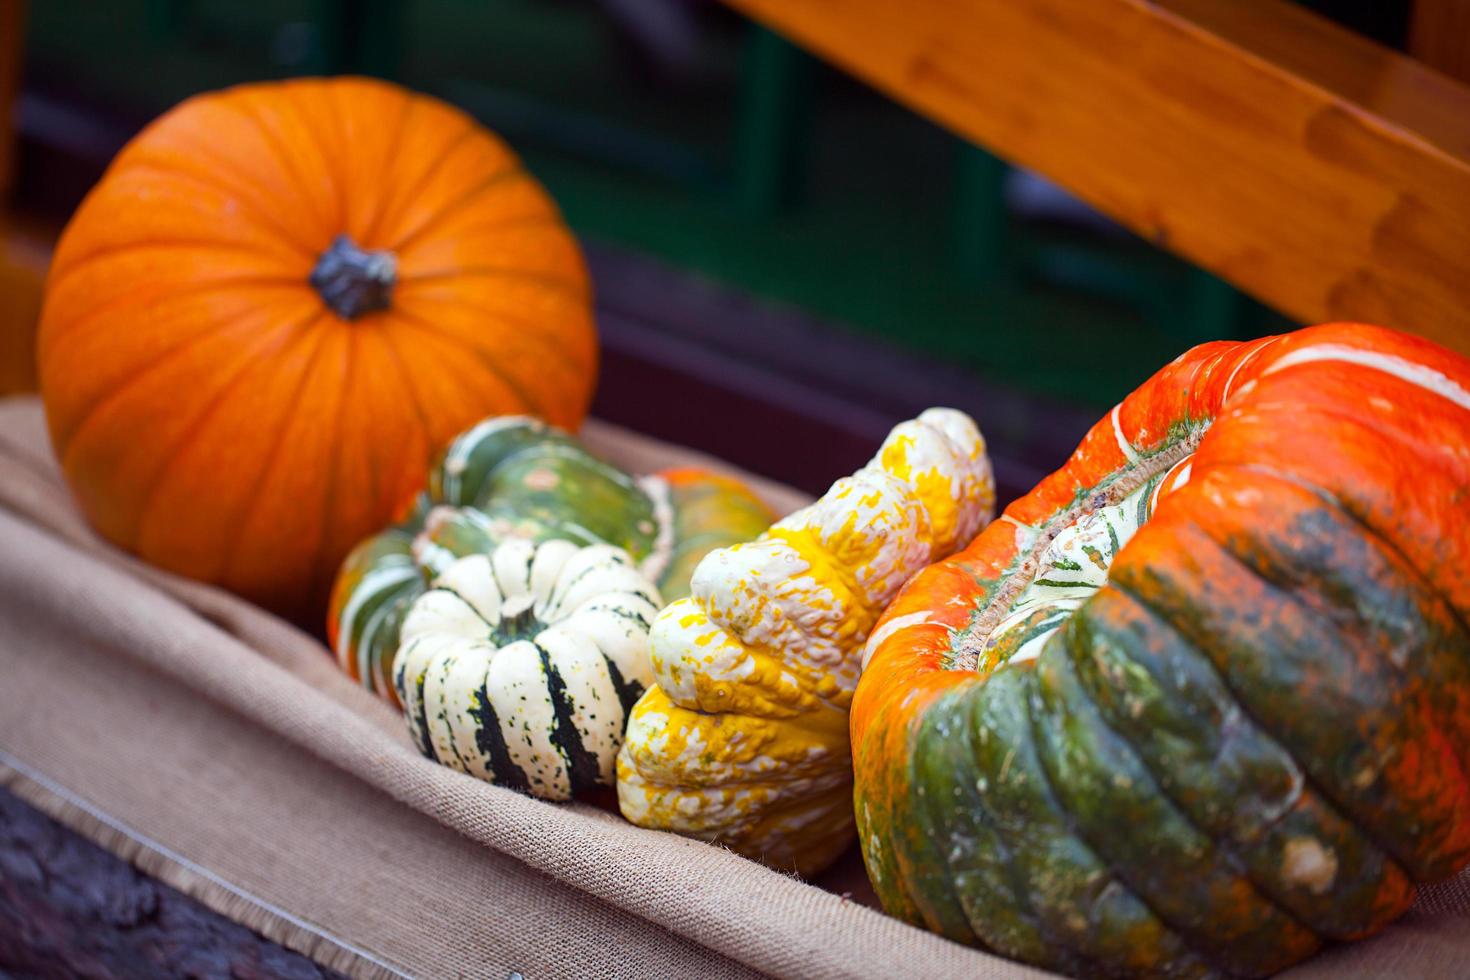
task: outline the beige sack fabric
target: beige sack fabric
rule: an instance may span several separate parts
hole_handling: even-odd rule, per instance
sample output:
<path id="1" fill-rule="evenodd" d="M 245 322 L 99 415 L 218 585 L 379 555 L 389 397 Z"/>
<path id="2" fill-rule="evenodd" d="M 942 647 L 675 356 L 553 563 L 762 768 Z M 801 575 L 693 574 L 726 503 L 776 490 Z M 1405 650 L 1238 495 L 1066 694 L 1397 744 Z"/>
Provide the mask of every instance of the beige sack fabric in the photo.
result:
<path id="1" fill-rule="evenodd" d="M 886 976 L 1013 978 L 1044 975 L 911 928 L 835 893 L 783 876 L 718 848 L 633 827 L 594 806 L 549 804 L 471 779 L 418 757 L 393 711 L 342 676 L 318 641 L 232 596 L 144 566 L 99 542 L 76 515 L 47 448 L 39 406 L 31 399 L 0 403 L 0 777 L 33 803 L 213 907 L 333 967 L 362 976 L 560 977 Z M 1330 951 L 1287 976 L 1470 976 L 1470 883 L 1463 879 L 1428 892 L 1406 920 L 1372 941 Z M 606 426 L 591 426 L 587 438 L 600 453 L 637 470 L 709 461 Z M 802 503 L 800 494 L 761 485 L 782 511 Z"/>

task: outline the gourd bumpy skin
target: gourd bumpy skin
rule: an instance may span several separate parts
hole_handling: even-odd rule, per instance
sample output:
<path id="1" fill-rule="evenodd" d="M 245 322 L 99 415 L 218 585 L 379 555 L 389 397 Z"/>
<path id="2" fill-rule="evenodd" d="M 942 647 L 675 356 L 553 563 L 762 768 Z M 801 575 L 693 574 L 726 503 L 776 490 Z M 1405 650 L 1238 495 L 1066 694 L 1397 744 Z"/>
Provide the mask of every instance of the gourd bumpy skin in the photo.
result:
<path id="1" fill-rule="evenodd" d="M 970 419 L 956 410 L 932 409 L 894 429 L 874 459 L 854 475 L 838 481 L 820 500 L 780 521 L 757 540 L 711 552 L 695 569 L 689 597 L 670 604 L 656 620 L 649 638 L 656 684 L 634 708 L 618 764 L 618 794 L 623 815 L 634 823 L 714 841 L 777 867 L 812 875 L 829 863 L 853 841 L 848 709 L 860 669 L 859 652 L 881 610 L 913 573 L 966 543 L 992 513 L 995 493 L 983 437 Z"/>

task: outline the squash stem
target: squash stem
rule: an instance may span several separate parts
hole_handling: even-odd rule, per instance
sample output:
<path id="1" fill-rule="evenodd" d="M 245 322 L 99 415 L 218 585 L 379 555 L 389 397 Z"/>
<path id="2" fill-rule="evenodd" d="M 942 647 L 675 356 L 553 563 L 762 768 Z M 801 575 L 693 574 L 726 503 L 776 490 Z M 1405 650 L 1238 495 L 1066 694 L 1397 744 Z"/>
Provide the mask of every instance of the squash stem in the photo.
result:
<path id="1" fill-rule="evenodd" d="M 391 307 L 391 294 L 397 278 L 396 258 L 391 251 L 368 251 L 361 248 L 344 234 L 337 236 L 320 257 L 308 280 L 317 291 L 327 306 L 344 319 L 353 320 L 370 313 L 385 311 Z"/>
<path id="2" fill-rule="evenodd" d="M 533 597 L 528 595 L 508 599 L 500 611 L 500 619 L 493 629 L 492 637 L 497 646 L 505 646 L 521 640 L 531 640 L 545 627 L 536 614 Z"/>

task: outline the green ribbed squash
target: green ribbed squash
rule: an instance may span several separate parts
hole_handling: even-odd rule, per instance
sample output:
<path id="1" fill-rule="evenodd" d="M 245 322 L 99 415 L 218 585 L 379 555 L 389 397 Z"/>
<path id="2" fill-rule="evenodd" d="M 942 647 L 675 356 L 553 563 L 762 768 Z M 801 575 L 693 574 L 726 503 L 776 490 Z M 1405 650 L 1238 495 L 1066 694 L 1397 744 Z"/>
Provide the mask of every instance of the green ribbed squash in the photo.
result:
<path id="1" fill-rule="evenodd" d="M 426 486 L 402 521 L 359 544 L 341 566 L 333 590 L 327 624 L 330 643 L 343 669 L 362 684 L 396 703 L 391 667 L 403 621 L 412 603 L 459 557 L 491 552 L 505 540 L 565 540 L 580 545 L 609 544 L 626 551 L 668 602 L 686 595 L 693 568 L 708 551 L 755 538 L 775 516 L 744 483 L 698 469 L 676 469 L 635 477 L 593 455 L 574 437 L 533 418 L 517 416 L 488 419 L 459 435 L 432 464 Z"/>

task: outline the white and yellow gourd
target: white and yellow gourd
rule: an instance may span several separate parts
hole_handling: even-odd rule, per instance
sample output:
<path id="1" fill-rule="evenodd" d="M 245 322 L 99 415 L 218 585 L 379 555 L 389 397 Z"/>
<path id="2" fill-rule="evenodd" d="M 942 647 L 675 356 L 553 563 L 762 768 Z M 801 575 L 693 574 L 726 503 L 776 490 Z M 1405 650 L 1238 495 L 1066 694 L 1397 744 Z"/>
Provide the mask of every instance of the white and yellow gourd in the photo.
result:
<path id="1" fill-rule="evenodd" d="M 932 409 L 894 428 L 871 463 L 835 484 L 820 500 L 786 517 L 755 541 L 711 552 L 694 571 L 690 597 L 672 603 L 656 619 L 650 637 L 655 684 L 634 707 L 617 770 L 619 804 L 625 817 L 636 824 L 714 841 L 773 866 L 811 875 L 832 862 L 854 839 L 848 710 L 861 667 L 861 650 L 877 617 L 909 576 L 964 546 L 993 513 L 994 485 L 983 438 L 971 418 L 956 410 Z"/>
<path id="2" fill-rule="evenodd" d="M 606 545 L 583 547 L 558 539 L 539 544 L 512 538 L 489 553 L 463 557 L 449 564 L 412 606 L 404 622 L 392 672 L 413 739 L 425 755 L 462 772 L 544 798 L 562 800 L 593 786 L 610 786 L 629 710 L 652 682 L 648 645 L 649 628 L 662 603 L 657 589 L 640 572 L 624 550 Z"/>

